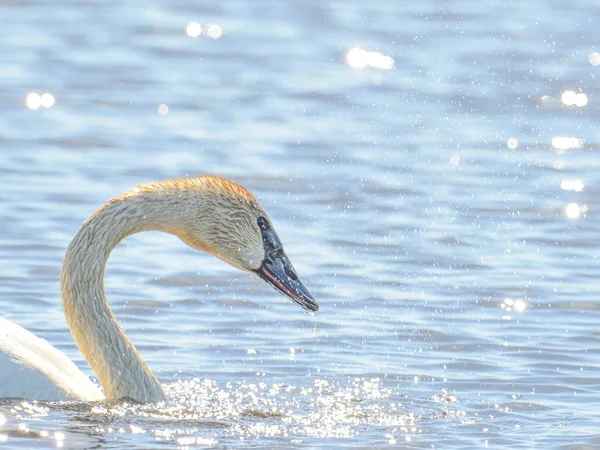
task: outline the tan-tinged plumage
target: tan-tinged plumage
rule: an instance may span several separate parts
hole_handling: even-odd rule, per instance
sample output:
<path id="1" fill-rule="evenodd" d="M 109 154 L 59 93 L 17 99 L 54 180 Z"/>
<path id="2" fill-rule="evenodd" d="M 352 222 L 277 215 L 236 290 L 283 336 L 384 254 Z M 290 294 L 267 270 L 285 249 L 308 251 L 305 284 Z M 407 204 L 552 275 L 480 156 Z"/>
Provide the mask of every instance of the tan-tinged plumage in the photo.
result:
<path id="1" fill-rule="evenodd" d="M 132 234 L 143 231 L 156 230 L 174 234 L 194 248 L 210 253 L 240 269 L 255 272 L 278 290 L 308 310 L 316 311 L 319 307 L 296 275 L 267 216 L 252 194 L 240 185 L 216 176 L 167 180 L 137 186 L 108 201 L 83 224 L 67 248 L 61 276 L 61 289 L 65 316 L 76 343 L 100 381 L 106 401 L 128 397 L 141 402 L 161 401 L 165 396 L 159 383 L 127 337 L 113 315 L 106 299 L 103 280 L 106 264 L 111 251 L 123 239 Z M 22 365 L 43 373 L 68 397 L 88 401 L 100 400 L 101 395 L 91 382 L 82 381 L 80 374 L 66 376 L 60 369 L 63 355 L 55 349 L 49 350 L 32 335 L 11 322 L 5 337 L 0 331 L 0 350 Z M 38 353 L 48 353 L 47 361 L 24 357 L 24 346 Z M 74 388 L 73 382 L 83 386 Z"/>

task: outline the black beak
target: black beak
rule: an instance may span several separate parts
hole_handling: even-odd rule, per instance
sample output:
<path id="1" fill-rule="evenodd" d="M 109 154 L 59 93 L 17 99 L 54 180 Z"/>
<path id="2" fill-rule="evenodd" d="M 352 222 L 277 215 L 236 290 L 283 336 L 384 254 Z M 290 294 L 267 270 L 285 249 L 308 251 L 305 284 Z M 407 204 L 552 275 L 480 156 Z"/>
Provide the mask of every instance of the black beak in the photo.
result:
<path id="1" fill-rule="evenodd" d="M 274 288 L 309 312 L 315 312 L 319 310 L 318 304 L 314 298 L 300 280 L 294 268 L 285 253 L 282 245 L 276 233 L 267 220 L 260 216 L 257 221 L 262 233 L 265 257 L 260 268 L 255 271 L 261 278 L 274 287 Z"/>

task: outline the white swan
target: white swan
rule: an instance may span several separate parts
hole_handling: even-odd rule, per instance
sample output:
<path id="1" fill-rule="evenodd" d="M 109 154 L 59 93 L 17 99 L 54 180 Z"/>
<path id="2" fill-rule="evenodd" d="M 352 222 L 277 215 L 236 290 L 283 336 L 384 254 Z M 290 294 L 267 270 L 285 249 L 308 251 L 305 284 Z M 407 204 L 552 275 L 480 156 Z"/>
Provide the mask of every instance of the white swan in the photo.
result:
<path id="1" fill-rule="evenodd" d="M 174 234 L 192 247 L 212 254 L 240 269 L 254 272 L 282 293 L 309 311 L 318 311 L 318 304 L 300 281 L 264 211 L 250 192 L 233 182 L 213 175 L 194 178 L 169 180 L 138 186 L 107 202 L 83 224 L 67 248 L 61 275 L 61 288 L 64 312 L 74 340 L 100 381 L 104 393 L 61 352 L 43 340 L 4 318 L 0 318 L 0 397 L 15 397 L 40 400 L 73 399 L 83 401 L 115 400 L 128 397 L 140 402 L 162 401 L 165 395 L 159 383 L 118 324 L 106 300 L 103 281 L 106 263 L 112 249 L 125 237 L 140 231 L 158 230 Z"/>

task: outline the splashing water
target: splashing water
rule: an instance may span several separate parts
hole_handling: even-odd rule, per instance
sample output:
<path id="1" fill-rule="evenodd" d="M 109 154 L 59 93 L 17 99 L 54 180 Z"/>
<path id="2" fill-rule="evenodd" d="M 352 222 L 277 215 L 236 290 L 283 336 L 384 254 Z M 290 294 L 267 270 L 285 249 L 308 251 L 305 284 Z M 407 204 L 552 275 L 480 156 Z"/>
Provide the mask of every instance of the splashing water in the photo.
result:
<path id="1" fill-rule="evenodd" d="M 51 429 L 40 429 L 39 419 L 69 412 L 73 434 L 84 429 L 90 440 L 119 437 L 121 443 L 130 439 L 136 443 L 149 442 L 191 446 L 228 445 L 273 439 L 279 442 L 299 443 L 316 438 L 327 438 L 336 441 L 348 440 L 367 430 L 374 440 L 410 440 L 421 432 L 419 425 L 420 417 L 404 405 L 408 396 L 386 386 L 382 379 L 358 377 L 350 379 L 344 384 L 323 378 L 314 378 L 296 385 L 261 382 L 260 377 L 254 381 L 243 380 L 222 385 L 211 379 L 195 379 L 164 385 L 169 400 L 158 404 L 138 404 L 125 401 L 99 404 L 74 403 L 6 402 L 0 404 L 0 411 L 8 409 L 8 420 L 0 424 L 0 433 L 6 441 L 17 442 L 33 438 L 41 438 L 67 444 L 82 437 L 68 433 L 56 434 Z M 437 417 L 461 416 L 440 410 Z M 445 402 L 443 394 L 430 401 L 436 403 Z"/>

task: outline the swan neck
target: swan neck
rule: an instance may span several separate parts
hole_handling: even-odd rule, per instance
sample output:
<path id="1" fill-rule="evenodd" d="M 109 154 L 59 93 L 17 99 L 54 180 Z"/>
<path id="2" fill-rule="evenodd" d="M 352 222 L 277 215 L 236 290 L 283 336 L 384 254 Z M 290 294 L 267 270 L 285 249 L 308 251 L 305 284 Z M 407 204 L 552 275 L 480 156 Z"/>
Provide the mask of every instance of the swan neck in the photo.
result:
<path id="1" fill-rule="evenodd" d="M 76 234 L 67 249 L 61 276 L 61 285 L 64 312 L 75 341 L 98 378 L 104 390 L 106 400 L 111 401 L 127 397 L 142 402 L 160 401 L 165 398 L 161 386 L 123 331 L 114 316 L 107 302 L 104 287 L 104 276 L 106 264 L 111 251 L 121 240 L 130 235 L 144 230 L 158 230 L 171 232 L 172 227 L 169 221 L 168 207 L 160 197 L 142 193 L 130 192 L 109 201 L 85 222 Z"/>

